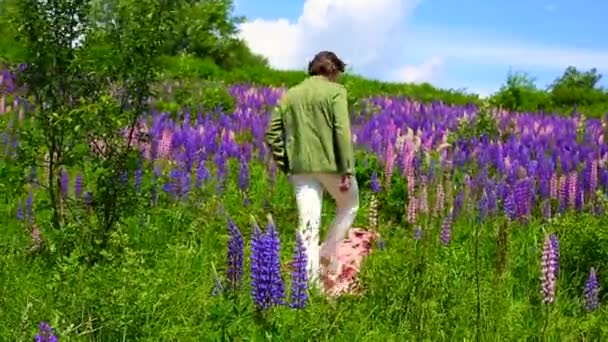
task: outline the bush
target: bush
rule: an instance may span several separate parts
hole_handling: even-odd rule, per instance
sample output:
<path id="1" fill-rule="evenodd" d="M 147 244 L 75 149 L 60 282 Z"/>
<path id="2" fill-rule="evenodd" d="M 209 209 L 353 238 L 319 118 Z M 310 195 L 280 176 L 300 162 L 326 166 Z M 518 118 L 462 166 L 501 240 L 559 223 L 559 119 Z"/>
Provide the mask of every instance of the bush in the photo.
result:
<path id="1" fill-rule="evenodd" d="M 605 281 L 608 277 L 608 231 L 598 227 L 605 227 L 608 223 L 605 216 L 598 217 L 586 214 L 579 214 L 577 215 L 567 215 L 554 221 L 552 226 L 561 241 L 560 249 L 561 253 L 561 263 L 560 267 L 562 276 L 562 282 L 572 284 L 579 284 L 581 288 L 586 280 L 590 267 L 594 267 L 597 272 L 602 289 L 608 285 Z M 604 298 L 608 298 L 605 291 L 601 293 Z M 579 293 L 572 293 L 569 295 L 579 295 Z"/>
<path id="2" fill-rule="evenodd" d="M 235 105 L 235 98 L 231 96 L 227 87 L 223 82 L 198 80 L 170 80 L 163 83 L 159 93 L 159 97 L 154 106 L 159 110 L 172 112 L 175 113 L 185 107 L 194 110 L 202 110 L 206 112 L 220 110 L 227 113 L 233 112 Z"/>
<path id="3" fill-rule="evenodd" d="M 608 96 L 603 89 L 588 90 L 563 86 L 557 87 L 550 92 L 539 89 L 534 85 L 534 79 L 523 73 L 510 73 L 504 86 L 489 99 L 494 106 L 513 111 L 556 113 L 570 116 L 575 110 L 591 117 L 600 117 L 608 112 Z M 165 69 L 163 75 L 168 79 L 194 82 L 202 80 L 220 81 L 226 84 L 243 83 L 276 87 L 291 87 L 303 81 L 308 76 L 304 71 L 290 70 L 276 70 L 259 63 L 228 69 L 219 67 L 211 59 L 203 59 L 187 55 L 179 56 L 164 56 L 160 58 Z M 341 82 L 349 89 L 349 102 L 354 105 L 364 98 L 375 96 L 398 96 L 429 103 L 435 101 L 457 105 L 480 104 L 482 99 L 476 94 L 469 93 L 461 89 L 443 89 L 437 88 L 428 83 L 418 84 L 394 83 L 364 78 L 353 74 L 345 74 Z"/>

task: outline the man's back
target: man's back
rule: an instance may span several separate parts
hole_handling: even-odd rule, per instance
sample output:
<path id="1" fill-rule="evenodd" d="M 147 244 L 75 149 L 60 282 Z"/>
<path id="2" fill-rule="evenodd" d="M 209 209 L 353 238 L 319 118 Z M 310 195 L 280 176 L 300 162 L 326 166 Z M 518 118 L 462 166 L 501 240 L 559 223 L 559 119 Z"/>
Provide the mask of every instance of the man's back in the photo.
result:
<path id="1" fill-rule="evenodd" d="M 295 173 L 330 172 L 338 172 L 340 167 L 336 159 L 341 151 L 336 151 L 334 142 L 336 122 L 337 116 L 348 117 L 348 112 L 344 113 L 346 109 L 346 90 L 342 85 L 329 81 L 322 77 L 313 76 L 294 87 L 288 90 L 281 102 L 280 106 L 285 144 L 290 171 Z"/>

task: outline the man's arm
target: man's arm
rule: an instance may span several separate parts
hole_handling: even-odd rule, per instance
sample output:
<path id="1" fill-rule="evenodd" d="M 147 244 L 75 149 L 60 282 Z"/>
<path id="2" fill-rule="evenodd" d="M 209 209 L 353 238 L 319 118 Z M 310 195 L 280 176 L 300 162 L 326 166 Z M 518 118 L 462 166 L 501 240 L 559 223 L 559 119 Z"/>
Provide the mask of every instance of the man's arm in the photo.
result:
<path id="1" fill-rule="evenodd" d="M 354 175 L 354 158 L 352 142 L 352 137 L 350 119 L 348 110 L 347 93 L 346 88 L 341 88 L 337 94 L 333 97 L 334 131 L 334 142 L 336 149 L 336 160 L 338 171 L 342 174 Z"/>
<path id="2" fill-rule="evenodd" d="M 282 112 L 284 109 L 283 101 L 272 110 L 269 126 L 265 134 L 265 142 L 269 147 L 273 158 L 281 170 L 284 170 L 286 165 L 285 147 L 283 122 L 282 117 Z"/>

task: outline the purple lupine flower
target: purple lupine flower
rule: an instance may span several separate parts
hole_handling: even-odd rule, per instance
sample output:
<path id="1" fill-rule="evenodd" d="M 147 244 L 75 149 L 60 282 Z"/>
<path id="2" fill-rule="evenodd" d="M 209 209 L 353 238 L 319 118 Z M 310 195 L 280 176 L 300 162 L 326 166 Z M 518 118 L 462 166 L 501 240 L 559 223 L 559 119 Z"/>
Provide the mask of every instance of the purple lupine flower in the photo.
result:
<path id="1" fill-rule="evenodd" d="M 245 192 L 248 190 L 249 186 L 249 165 L 247 161 L 243 159 L 240 159 L 239 163 L 238 182 L 238 186 L 241 191 Z"/>
<path id="2" fill-rule="evenodd" d="M 90 207 L 92 205 L 93 201 L 93 195 L 91 191 L 86 191 L 88 192 L 85 192 L 83 200 L 86 207 Z"/>
<path id="3" fill-rule="evenodd" d="M 543 302 L 547 304 L 552 304 L 555 300 L 556 284 L 557 276 L 556 271 L 558 267 L 557 262 L 557 252 L 554 247 L 552 234 L 545 237 L 545 238 L 542 256 L 541 269 L 541 293 L 543 297 Z"/>
<path id="4" fill-rule="evenodd" d="M 30 183 L 34 183 L 36 181 L 37 177 L 37 168 L 35 166 L 31 168 L 31 170 L 30 175 L 28 180 Z"/>
<path id="5" fill-rule="evenodd" d="M 143 175 L 143 169 L 141 168 L 139 168 L 135 171 L 134 176 L 134 187 L 136 192 L 140 192 L 141 188 L 142 181 Z"/>
<path id="6" fill-rule="evenodd" d="M 294 309 L 299 309 L 303 308 L 307 305 L 308 299 L 307 287 L 308 283 L 307 266 L 307 256 L 305 247 L 300 234 L 296 233 L 296 244 L 292 261 L 292 265 L 291 298 L 290 307 Z"/>
<path id="7" fill-rule="evenodd" d="M 560 266 L 560 253 L 559 242 L 557 237 L 555 234 L 551 234 L 550 237 L 551 244 L 554 251 L 555 267 L 555 271 L 556 277 L 559 276 Z"/>
<path id="8" fill-rule="evenodd" d="M 280 272 L 280 261 L 279 257 L 280 247 L 280 241 L 273 223 L 269 222 L 266 232 L 262 233 L 258 225 L 254 224 L 251 252 L 251 275 L 252 295 L 254 303 L 259 310 L 266 310 L 278 304 L 283 304 L 284 294 L 284 287 Z"/>
<path id="9" fill-rule="evenodd" d="M 195 187 L 200 189 L 205 181 L 209 180 L 210 176 L 209 170 L 207 169 L 206 164 L 206 160 L 201 160 L 198 165 L 197 167 L 196 174 L 196 180 Z"/>
<path id="10" fill-rule="evenodd" d="M 25 217 L 24 212 L 24 206 L 21 200 L 20 202 L 19 200 L 16 211 L 16 216 L 17 220 L 22 221 L 24 221 Z"/>
<path id="11" fill-rule="evenodd" d="M 384 250 L 386 247 L 386 241 L 383 239 L 378 239 L 377 244 L 378 249 L 380 250 Z"/>
<path id="12" fill-rule="evenodd" d="M 418 201 L 414 194 L 412 193 L 409 198 L 407 209 L 407 219 L 408 223 L 412 224 L 412 225 L 416 223 L 417 213 L 418 212 L 417 207 Z"/>
<path id="13" fill-rule="evenodd" d="M 41 322 L 39 326 L 39 331 L 37 335 L 35 337 L 35 342 L 57 342 L 58 338 L 54 335 L 53 330 L 50 325 L 46 322 Z"/>
<path id="14" fill-rule="evenodd" d="M 485 189 L 484 189 L 482 193 L 482 195 L 478 203 L 478 217 L 479 221 L 484 221 L 488 214 L 489 210 L 489 201 L 487 193 Z"/>
<path id="15" fill-rule="evenodd" d="M 452 217 L 455 218 L 458 216 L 462 207 L 463 202 L 463 198 L 464 194 L 462 190 L 457 194 L 457 195 L 454 202 L 454 206 L 452 212 Z"/>
<path id="16" fill-rule="evenodd" d="M 179 184 L 179 189 L 180 193 L 179 194 L 180 198 L 185 199 L 187 199 L 191 189 L 191 173 L 189 172 L 182 172 L 178 180 Z"/>
<path id="17" fill-rule="evenodd" d="M 67 197 L 69 193 L 70 183 L 70 181 L 68 172 L 64 169 L 62 169 L 60 173 L 60 192 L 62 197 Z"/>
<path id="18" fill-rule="evenodd" d="M 524 179 L 519 181 L 515 186 L 514 191 L 514 195 L 516 215 L 517 218 L 524 219 L 529 215 L 530 208 L 530 191 L 528 182 Z"/>
<path id="19" fill-rule="evenodd" d="M 575 209 L 580 212 L 581 211 L 582 211 L 585 204 L 585 195 L 584 190 L 582 187 L 578 187 L 577 190 L 577 192 L 575 200 Z"/>
<path id="20" fill-rule="evenodd" d="M 563 212 L 567 207 L 568 195 L 568 185 L 567 177 L 563 175 L 559 178 L 558 183 L 558 192 L 559 204 L 558 208 L 559 212 Z"/>
<path id="21" fill-rule="evenodd" d="M 215 297 L 217 296 L 224 291 L 224 288 L 222 283 L 217 274 L 214 274 L 214 285 L 211 296 Z"/>
<path id="22" fill-rule="evenodd" d="M 129 178 L 129 174 L 128 171 L 122 171 L 121 173 L 120 171 L 119 178 L 120 184 L 125 187 L 128 185 Z"/>
<path id="23" fill-rule="evenodd" d="M 487 193 L 488 199 L 487 206 L 488 214 L 491 215 L 496 213 L 498 208 L 496 192 L 495 188 L 490 190 L 489 189 Z"/>
<path id="24" fill-rule="evenodd" d="M 83 189 L 83 178 L 82 174 L 78 174 L 75 178 L 74 183 L 74 188 L 75 198 L 78 199 L 81 197 Z"/>
<path id="25" fill-rule="evenodd" d="M 265 250 L 265 256 L 266 268 L 268 269 L 269 283 L 269 299 L 271 305 L 282 305 L 285 297 L 284 283 L 281 276 L 280 253 L 280 240 L 274 223 L 268 222 L 264 240 Z"/>
<path id="26" fill-rule="evenodd" d="M 516 206 L 514 197 L 511 191 L 505 190 L 505 193 L 503 201 L 503 209 L 506 215 L 509 219 L 510 220 L 514 220 L 516 216 Z"/>
<path id="27" fill-rule="evenodd" d="M 26 215 L 28 219 L 28 221 L 33 222 L 34 218 L 33 209 L 33 192 L 30 190 L 27 197 L 26 202 L 25 209 L 26 207 Z"/>
<path id="28" fill-rule="evenodd" d="M 220 150 L 214 157 L 214 163 L 216 167 L 216 171 L 217 191 L 220 193 L 224 190 L 225 180 L 227 174 L 226 157 L 224 152 Z"/>
<path id="29" fill-rule="evenodd" d="M 575 170 L 568 175 L 567 180 L 567 200 L 569 209 L 575 209 L 576 205 L 576 198 L 578 187 L 578 176 Z"/>
<path id="30" fill-rule="evenodd" d="M 587 311 L 593 311 L 597 309 L 599 305 L 599 284 L 596 273 L 595 268 L 591 267 L 587 281 L 585 286 L 584 293 L 585 307 Z"/>
<path id="31" fill-rule="evenodd" d="M 170 171 L 169 175 L 169 179 L 163 186 L 163 190 L 168 194 L 175 199 L 181 198 L 184 192 L 183 185 L 183 173 L 179 168 L 175 168 Z"/>
<path id="32" fill-rule="evenodd" d="M 10 137 L 9 133 L 5 132 L 3 132 L 0 134 L 2 138 L 2 144 L 4 147 L 3 154 L 8 156 L 9 154 L 10 141 Z"/>
<path id="33" fill-rule="evenodd" d="M 417 207 L 421 213 L 425 214 L 429 214 L 428 201 L 428 187 L 427 182 L 428 184 L 426 177 L 422 176 L 421 179 L 420 191 L 418 200 Z"/>
<path id="34" fill-rule="evenodd" d="M 258 224 L 254 222 L 253 232 L 252 232 L 250 261 L 251 283 L 251 293 L 255 306 L 264 309 L 266 305 L 266 296 L 268 291 L 268 287 L 264 265 L 264 236 Z"/>
<path id="35" fill-rule="evenodd" d="M 545 220 L 551 219 L 552 215 L 551 208 L 551 204 L 549 200 L 545 200 L 542 205 L 542 215 Z"/>
<path id="36" fill-rule="evenodd" d="M 373 193 L 378 193 L 381 191 L 381 187 L 376 170 L 372 173 L 371 180 L 371 189 Z"/>
<path id="37" fill-rule="evenodd" d="M 414 229 L 414 239 L 417 241 L 421 240 L 423 235 L 423 231 L 421 227 L 420 226 L 416 226 Z"/>
<path id="38" fill-rule="evenodd" d="M 597 159 L 593 159 L 590 166 L 589 185 L 590 190 L 592 193 L 595 192 L 598 186 L 598 163 Z"/>
<path id="39" fill-rule="evenodd" d="M 443 245 L 447 245 L 450 243 L 452 236 L 453 213 L 453 211 L 452 210 L 445 218 L 442 224 L 441 229 L 440 236 L 440 240 Z"/>
<path id="40" fill-rule="evenodd" d="M 228 244 L 228 250 L 227 257 L 228 261 L 227 272 L 227 281 L 228 285 L 234 294 L 240 287 L 242 282 L 243 272 L 243 252 L 244 244 L 243 237 L 239 229 L 233 221 L 228 217 L 228 227 L 230 238 Z"/>

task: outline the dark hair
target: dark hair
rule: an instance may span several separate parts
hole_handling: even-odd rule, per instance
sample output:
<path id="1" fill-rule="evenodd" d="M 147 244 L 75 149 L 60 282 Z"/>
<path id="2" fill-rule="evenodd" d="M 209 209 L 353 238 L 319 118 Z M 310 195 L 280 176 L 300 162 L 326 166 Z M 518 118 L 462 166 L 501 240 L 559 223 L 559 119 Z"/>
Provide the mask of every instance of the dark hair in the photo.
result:
<path id="1" fill-rule="evenodd" d="M 333 74 L 337 72 L 344 72 L 346 64 L 334 53 L 329 51 L 322 51 L 317 53 L 313 59 L 309 63 L 308 69 L 308 73 L 310 76 L 314 76 L 318 75 L 323 76 L 328 76 Z"/>

